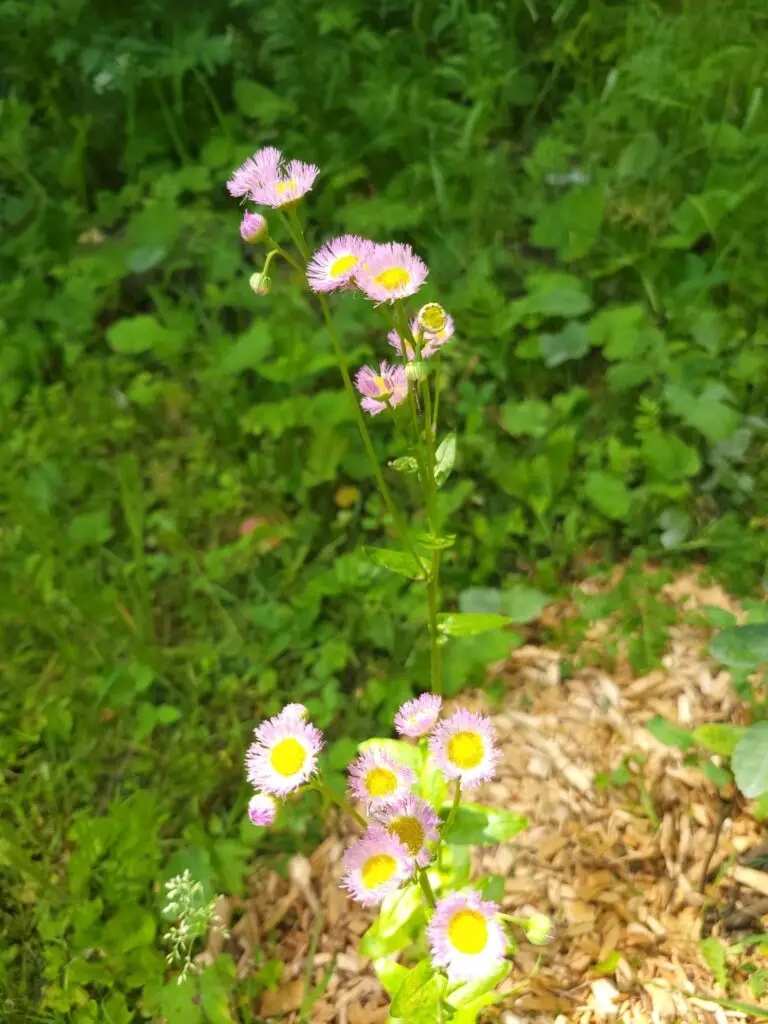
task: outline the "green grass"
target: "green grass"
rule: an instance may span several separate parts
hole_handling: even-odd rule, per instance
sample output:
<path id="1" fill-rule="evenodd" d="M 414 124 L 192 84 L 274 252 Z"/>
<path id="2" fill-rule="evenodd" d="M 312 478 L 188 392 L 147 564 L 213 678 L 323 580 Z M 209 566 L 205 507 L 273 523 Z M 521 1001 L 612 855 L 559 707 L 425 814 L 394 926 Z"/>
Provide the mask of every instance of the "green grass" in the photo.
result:
<path id="1" fill-rule="evenodd" d="M 210 891 L 241 892 L 255 856 L 281 857 L 319 839 L 313 807 L 262 838 L 244 822 L 243 754 L 251 726 L 291 695 L 329 732 L 331 771 L 428 676 L 421 594 L 354 553 L 388 531 L 316 310 L 284 276 L 260 299 L 246 285 L 257 258 L 239 244 L 237 210 L 223 188 L 230 170 L 256 146 L 272 143 L 323 168 L 308 206 L 313 242 L 338 229 L 411 241 L 431 265 L 430 290 L 455 315 L 460 335 L 445 354 L 442 414 L 459 436 L 458 468 L 442 493 L 459 539 L 444 560 L 446 606 L 470 589 L 529 584 L 554 594 L 580 573 L 585 553 L 609 564 L 633 551 L 676 567 L 696 557 L 739 592 L 756 592 L 764 575 L 768 358 L 765 316 L 768 17 L 760 0 L 657 4 L 579 0 L 447 2 L 141 3 L 127 16 L 74 0 L 62 6 L 5 3 L 0 18 L 9 46 L 7 90 L 0 108 L 2 346 L 0 350 L 0 616 L 4 680 L 0 697 L 0 994 L 10 1019 L 123 1023 L 164 1014 L 171 1021 L 249 1019 L 249 999 L 278 973 L 267 946 L 255 981 L 235 988 L 224 960 L 205 977 L 203 1003 L 164 982 L 160 885 L 187 865 Z M 375 315 L 350 298 L 337 305 L 351 364 L 384 351 Z M 504 637 L 454 640 L 447 681 L 455 692 L 505 651 Z M 651 597 L 623 616 L 629 630 L 647 613 L 655 628 L 634 656 L 643 669 L 659 655 L 666 621 Z M 383 458 L 399 454 L 386 429 L 375 429 Z M 242 538 L 239 524 L 255 515 L 261 525 Z M 352 504 L 336 500 L 338 488 L 352 486 Z"/>

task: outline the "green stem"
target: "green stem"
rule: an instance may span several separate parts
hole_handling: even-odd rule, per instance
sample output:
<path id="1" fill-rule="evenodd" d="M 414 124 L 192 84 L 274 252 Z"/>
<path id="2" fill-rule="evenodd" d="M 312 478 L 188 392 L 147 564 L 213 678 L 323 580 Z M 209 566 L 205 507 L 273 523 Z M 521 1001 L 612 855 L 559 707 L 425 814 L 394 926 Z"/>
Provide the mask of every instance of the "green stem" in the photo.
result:
<path id="1" fill-rule="evenodd" d="M 428 905 L 431 909 L 434 909 L 436 905 L 436 899 L 425 869 L 418 869 L 418 881 Z"/>
<path id="2" fill-rule="evenodd" d="M 441 838 L 446 835 L 454 821 L 459 806 L 461 795 L 461 785 L 459 780 L 456 780 L 453 802 L 447 819 L 441 831 Z"/>
<path id="3" fill-rule="evenodd" d="M 432 553 L 432 562 L 430 575 L 428 581 L 428 600 L 431 646 L 431 685 L 432 693 L 442 694 L 442 671 L 440 637 L 438 631 L 439 579 L 441 552 L 437 547 Z M 431 531 L 434 537 L 440 536 L 437 510 L 437 489 L 435 476 L 436 460 L 429 380 L 425 378 L 421 383 L 426 433 L 429 509 Z"/>
<path id="4" fill-rule="evenodd" d="M 367 828 L 368 824 L 365 818 L 356 811 L 349 802 L 337 796 L 329 786 L 320 778 L 312 787 L 325 796 L 342 810 L 349 815 L 363 828 Z"/>

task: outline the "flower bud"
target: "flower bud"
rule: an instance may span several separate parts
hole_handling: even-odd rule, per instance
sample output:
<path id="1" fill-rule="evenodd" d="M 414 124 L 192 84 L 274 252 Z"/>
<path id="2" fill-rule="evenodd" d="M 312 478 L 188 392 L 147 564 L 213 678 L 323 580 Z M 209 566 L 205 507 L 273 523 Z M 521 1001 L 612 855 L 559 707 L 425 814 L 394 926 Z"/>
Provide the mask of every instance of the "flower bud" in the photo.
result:
<path id="1" fill-rule="evenodd" d="M 245 242 L 252 243 L 258 242 L 263 240 L 267 237 L 268 231 L 268 225 L 266 219 L 261 215 L 257 213 L 245 212 L 241 221 L 240 230 L 241 236 Z"/>
<path id="2" fill-rule="evenodd" d="M 271 280 L 264 272 L 256 272 L 249 278 L 249 284 L 254 293 L 261 296 L 269 294 L 271 287 Z"/>
<path id="3" fill-rule="evenodd" d="M 447 314 L 443 307 L 437 303 L 428 303 L 419 310 L 417 317 L 417 323 L 422 332 L 430 334 L 439 334 L 446 327 L 448 320 Z"/>
<path id="4" fill-rule="evenodd" d="M 252 824 L 261 827 L 266 827 L 272 825 L 275 819 L 277 811 L 277 805 L 274 799 L 267 795 L 262 793 L 255 793 L 249 802 L 248 807 L 248 815 Z"/>
<path id="5" fill-rule="evenodd" d="M 408 380 L 419 382 L 425 378 L 427 374 L 427 369 L 423 361 L 419 360 L 415 360 L 408 363 L 405 367 L 405 373 Z"/>
<path id="6" fill-rule="evenodd" d="M 552 923 L 550 918 L 544 914 L 536 913 L 527 919 L 524 925 L 527 939 L 532 945 L 545 945 L 550 941 L 552 934 Z"/>

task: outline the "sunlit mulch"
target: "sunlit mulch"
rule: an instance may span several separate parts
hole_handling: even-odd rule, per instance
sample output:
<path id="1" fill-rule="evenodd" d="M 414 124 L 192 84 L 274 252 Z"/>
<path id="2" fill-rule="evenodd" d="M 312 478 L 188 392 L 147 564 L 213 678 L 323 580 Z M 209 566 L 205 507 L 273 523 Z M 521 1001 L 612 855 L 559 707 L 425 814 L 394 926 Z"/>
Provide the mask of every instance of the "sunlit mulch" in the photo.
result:
<path id="1" fill-rule="evenodd" d="M 697 946 L 710 933 L 727 943 L 742 934 L 767 930 L 768 875 L 747 863 L 761 841 L 761 831 L 740 799 L 722 801 L 715 787 L 697 771 L 684 767 L 682 754 L 659 745 L 643 726 L 656 713 L 686 725 L 728 720 L 734 707 L 729 678 L 705 657 L 706 633 L 684 624 L 673 628 L 663 668 L 637 679 L 625 668 L 611 675 L 591 667 L 563 680 L 559 652 L 526 645 L 492 671 L 507 682 L 506 696 L 493 717 L 504 754 L 498 779 L 476 798 L 528 815 L 531 827 L 513 843 L 482 851 L 476 870 L 506 876 L 505 909 L 514 914 L 535 908 L 550 914 L 557 925 L 553 943 L 541 950 L 523 944 L 515 956 L 507 1000 L 493 1013 L 504 1022 L 589 1022 L 613 1018 L 628 1022 L 683 1021 L 719 1022 L 746 1018 L 706 1000 L 700 993 L 726 996 L 714 984 Z M 373 919 L 337 890 L 343 841 L 334 834 L 307 860 L 294 860 L 290 885 L 268 870 L 253 875 L 253 897 L 243 904 L 226 903 L 235 920 L 228 946 L 236 956 L 241 977 L 252 969 L 252 951 L 271 939 L 287 966 L 280 989 L 264 994 L 258 1012 L 263 1017 L 298 1021 L 310 948 L 315 950 L 310 974 L 315 985 L 331 970 L 328 987 L 307 1018 L 318 1024 L 375 1024 L 386 1020 L 386 1001 L 369 964 L 355 952 L 356 941 Z M 712 603 L 739 612 L 720 588 L 702 589 L 691 575 L 667 587 L 667 596 L 683 609 Z M 618 768 L 626 757 L 640 773 L 649 798 L 643 808 L 637 786 L 601 789 L 594 786 L 595 775 Z M 598 649 L 607 626 L 600 624 L 587 636 L 586 646 Z M 484 708 L 482 693 L 461 698 L 464 705 Z M 736 985 L 730 996 L 754 1002 L 747 988 Z"/>

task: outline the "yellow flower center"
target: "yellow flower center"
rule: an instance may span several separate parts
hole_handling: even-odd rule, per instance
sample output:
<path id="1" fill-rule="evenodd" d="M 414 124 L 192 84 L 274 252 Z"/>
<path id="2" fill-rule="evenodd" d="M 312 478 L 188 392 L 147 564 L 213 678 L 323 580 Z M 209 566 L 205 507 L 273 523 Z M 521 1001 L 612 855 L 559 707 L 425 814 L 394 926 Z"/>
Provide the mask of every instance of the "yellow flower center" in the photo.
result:
<path id="1" fill-rule="evenodd" d="M 398 837 L 402 843 L 406 845 L 411 856 L 418 854 L 424 844 L 425 838 L 425 831 L 421 823 L 415 816 L 403 816 L 392 820 L 388 825 L 388 831 Z"/>
<path id="2" fill-rule="evenodd" d="M 292 178 L 287 180 L 278 182 L 276 188 L 278 194 L 281 194 L 288 190 L 296 187 L 296 183 Z"/>
<path id="3" fill-rule="evenodd" d="M 353 268 L 358 262 L 358 257 L 348 253 L 347 255 L 337 258 L 331 266 L 329 270 L 329 276 L 332 278 L 338 278 Z"/>
<path id="4" fill-rule="evenodd" d="M 387 854 L 377 854 L 367 860 L 364 864 L 361 872 L 362 882 L 367 889 L 375 889 L 387 882 L 396 871 L 397 865 L 395 858 Z"/>
<path id="5" fill-rule="evenodd" d="M 375 277 L 375 282 L 383 287 L 388 291 L 392 291 L 403 286 L 407 285 L 410 280 L 410 273 L 403 268 L 396 267 L 387 269 Z"/>
<path id="6" fill-rule="evenodd" d="M 473 955 L 481 953 L 487 944 L 488 936 L 488 929 L 486 920 L 480 912 L 464 908 L 453 916 L 448 927 L 448 937 L 453 946 L 461 953 Z"/>
<path id="7" fill-rule="evenodd" d="M 463 770 L 476 768 L 482 761 L 484 754 L 484 746 L 482 738 L 478 733 L 465 731 L 456 733 L 448 742 L 447 755 L 452 764 Z"/>
<path id="8" fill-rule="evenodd" d="M 431 333 L 439 333 L 444 329 L 446 321 L 446 314 L 442 307 L 436 303 L 431 303 L 423 307 L 419 315 L 419 318 L 424 328 Z"/>
<path id="9" fill-rule="evenodd" d="M 278 742 L 271 751 L 270 758 L 271 765 L 278 774 L 287 777 L 294 775 L 303 768 L 307 755 L 305 748 L 294 737 L 288 737 Z"/>
<path id="10" fill-rule="evenodd" d="M 365 778 L 365 787 L 368 793 L 372 797 L 383 797 L 388 796 L 396 791 L 398 783 L 397 777 L 394 772 L 388 769 L 380 767 L 375 767 L 368 772 Z"/>

